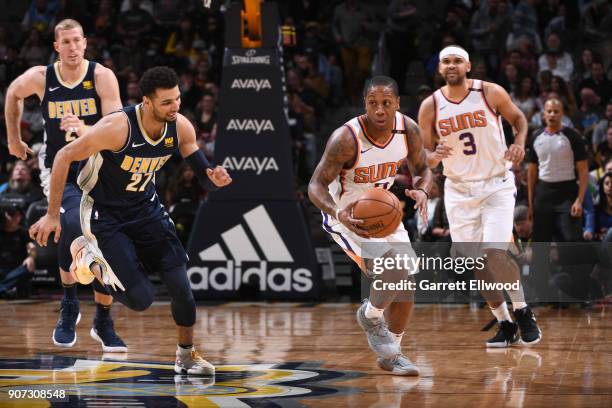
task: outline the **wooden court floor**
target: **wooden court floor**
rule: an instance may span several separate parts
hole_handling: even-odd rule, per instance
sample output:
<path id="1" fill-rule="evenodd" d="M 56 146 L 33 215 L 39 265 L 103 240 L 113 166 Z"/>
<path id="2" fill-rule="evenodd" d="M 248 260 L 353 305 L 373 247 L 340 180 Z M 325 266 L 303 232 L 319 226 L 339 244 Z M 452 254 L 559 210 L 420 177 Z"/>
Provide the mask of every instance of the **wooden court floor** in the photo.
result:
<path id="1" fill-rule="evenodd" d="M 120 305 L 113 308 L 116 328 L 130 348 L 127 354 L 103 354 L 98 344 L 88 336 L 95 307 L 89 302 L 81 302 L 82 319 L 77 329 L 78 341 L 72 349 L 59 349 L 51 342 L 51 334 L 56 321 L 58 302 L 24 303 L 2 302 L 0 308 L 0 406 L 43 407 L 47 406 L 196 407 L 267 407 L 390 407 L 407 406 L 430 407 L 612 407 L 612 321 L 609 306 L 583 310 L 557 310 L 538 308 L 536 314 L 544 335 L 542 343 L 531 348 L 517 347 L 494 351 L 485 351 L 484 340 L 492 334 L 478 331 L 490 318 L 488 311 L 458 306 L 419 306 L 415 311 L 412 322 L 403 340 L 403 351 L 422 369 L 420 378 L 395 377 L 377 368 L 364 336 L 354 320 L 355 304 L 229 304 L 198 307 L 197 348 L 218 368 L 214 380 L 174 375 L 173 369 L 175 345 L 175 332 L 168 303 L 160 303 L 141 313 L 132 312 Z M 10 396 L 8 390 L 33 390 L 29 398 Z M 50 400 L 39 398 L 50 390 L 63 391 L 64 399 L 58 393 Z"/>

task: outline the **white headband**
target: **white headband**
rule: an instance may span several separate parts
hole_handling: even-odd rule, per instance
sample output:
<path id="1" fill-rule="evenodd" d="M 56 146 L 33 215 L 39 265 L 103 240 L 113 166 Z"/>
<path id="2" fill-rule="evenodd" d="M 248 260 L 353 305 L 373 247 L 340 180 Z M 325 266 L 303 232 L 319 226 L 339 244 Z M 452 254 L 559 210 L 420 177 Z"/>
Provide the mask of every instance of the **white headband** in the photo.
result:
<path id="1" fill-rule="evenodd" d="M 449 55 L 456 55 L 463 58 L 466 62 L 469 62 L 469 56 L 467 52 L 463 49 L 458 47 L 452 46 L 447 46 L 449 47 L 445 47 L 440 53 L 439 56 L 439 60 L 441 60 L 445 57 Z"/>

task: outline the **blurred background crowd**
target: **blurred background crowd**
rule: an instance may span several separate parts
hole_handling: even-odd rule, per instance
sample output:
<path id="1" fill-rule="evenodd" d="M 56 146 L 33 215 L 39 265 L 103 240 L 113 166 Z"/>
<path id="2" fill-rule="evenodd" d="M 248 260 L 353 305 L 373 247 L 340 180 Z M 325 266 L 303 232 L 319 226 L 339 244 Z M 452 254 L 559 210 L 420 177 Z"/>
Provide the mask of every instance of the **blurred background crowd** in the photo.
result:
<path id="1" fill-rule="evenodd" d="M 576 159 L 587 160 L 588 184 L 581 215 L 573 218 L 580 224 L 580 234 L 569 236 L 559 226 L 568 215 L 560 204 L 550 228 L 553 240 L 612 240 L 612 4 L 607 0 L 403 0 L 371 1 L 349 0 L 280 0 L 286 80 L 297 195 L 305 201 L 304 190 L 327 138 L 335 128 L 362 111 L 362 90 L 365 79 L 376 74 L 390 75 L 399 83 L 402 110 L 416 121 L 420 102 L 445 83 L 437 71 L 438 53 L 445 45 L 458 44 L 469 50 L 472 67 L 469 77 L 495 82 L 503 86 L 528 119 L 532 141 L 547 124 L 542 107 L 551 97 L 563 101 L 563 125 L 578 133 L 580 143 L 571 147 Z M 183 113 L 193 122 L 201 149 L 214 161 L 218 103 L 224 45 L 224 7 L 213 12 L 205 10 L 199 0 L 35 0 L 18 2 L 0 1 L 3 12 L 0 21 L 0 208 L 3 214 L 0 238 L 0 278 L 20 267 L 32 270 L 31 255 L 23 229 L 37 216 L 43 196 L 39 186 L 37 154 L 43 140 L 43 121 L 37 98 L 25 100 L 21 134 L 36 154 L 24 163 L 8 155 L 3 115 L 5 90 L 14 78 L 33 65 L 47 65 L 57 58 L 52 46 L 54 24 L 64 18 L 74 18 L 83 24 L 88 43 L 85 57 L 113 69 L 119 81 L 123 104 L 136 104 L 141 98 L 138 82 L 142 71 L 156 65 L 169 65 L 179 73 Z M 191 169 L 176 158 L 157 175 L 158 190 L 177 224 L 179 234 L 185 243 L 197 206 L 205 196 Z M 450 241 L 443 203 L 443 176 L 436 170 L 436 183 L 429 197 L 429 222 L 420 221 L 407 201 L 404 221 L 414 241 Z M 528 206 L 528 168 L 535 160 L 529 160 L 514 170 L 518 189 L 515 219 L 517 241 L 529 244 L 533 237 L 533 222 Z M 410 186 L 410 176 L 405 169 L 397 187 Z M 570 206 L 578 199 L 571 188 L 564 199 Z M 512 139 L 511 129 L 506 128 L 506 137 Z"/>

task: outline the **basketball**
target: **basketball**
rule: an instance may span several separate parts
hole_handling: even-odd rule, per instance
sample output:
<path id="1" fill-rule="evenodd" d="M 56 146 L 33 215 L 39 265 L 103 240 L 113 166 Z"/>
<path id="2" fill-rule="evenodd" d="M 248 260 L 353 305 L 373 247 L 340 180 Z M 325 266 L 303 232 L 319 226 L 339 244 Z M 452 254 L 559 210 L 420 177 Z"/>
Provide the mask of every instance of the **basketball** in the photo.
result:
<path id="1" fill-rule="evenodd" d="M 403 217 L 403 212 L 398 199 L 394 194 L 384 189 L 374 188 L 364 193 L 358 200 L 353 209 L 352 217 L 364 220 L 364 224 L 358 226 L 368 232 L 371 237 L 378 238 L 386 237 L 395 231 L 399 225 Z"/>

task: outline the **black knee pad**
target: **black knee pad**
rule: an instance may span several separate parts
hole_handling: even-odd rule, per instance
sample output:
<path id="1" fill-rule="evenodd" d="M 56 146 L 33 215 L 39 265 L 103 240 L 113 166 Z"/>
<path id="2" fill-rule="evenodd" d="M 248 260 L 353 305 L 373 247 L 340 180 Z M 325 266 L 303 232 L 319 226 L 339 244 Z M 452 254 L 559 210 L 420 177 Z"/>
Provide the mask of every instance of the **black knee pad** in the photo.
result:
<path id="1" fill-rule="evenodd" d="M 94 279 L 94 282 L 93 280 L 92 285 L 94 289 L 94 291 L 103 295 L 111 295 L 111 290 L 106 287 L 99 282 L 98 279 Z"/>
<path id="2" fill-rule="evenodd" d="M 114 291 L 111 292 L 114 298 L 129 308 L 136 311 L 143 311 L 149 308 L 154 300 L 154 290 L 151 284 L 146 285 L 140 285 L 132 288 L 128 288 L 125 292 L 120 290 Z"/>
<path id="3" fill-rule="evenodd" d="M 173 317 L 177 325 L 189 327 L 195 325 L 196 315 L 196 307 L 195 302 L 187 274 L 185 264 L 167 270 L 162 273 L 162 277 L 170 295 L 172 300 L 171 305 Z"/>

